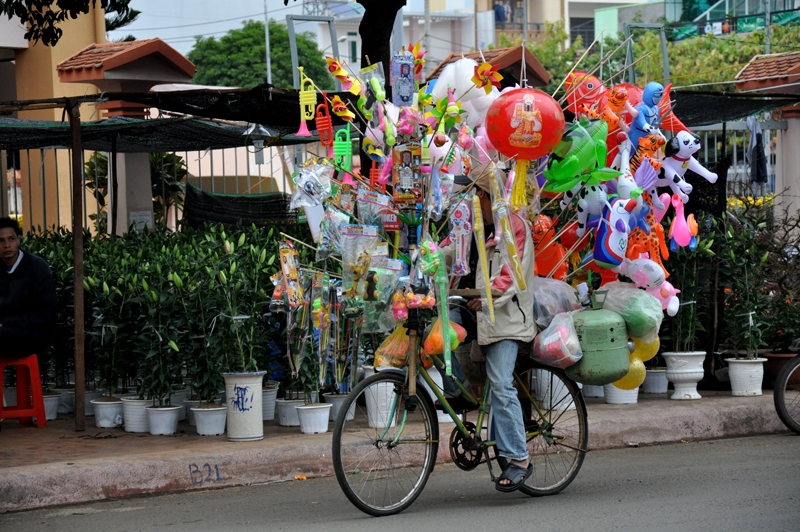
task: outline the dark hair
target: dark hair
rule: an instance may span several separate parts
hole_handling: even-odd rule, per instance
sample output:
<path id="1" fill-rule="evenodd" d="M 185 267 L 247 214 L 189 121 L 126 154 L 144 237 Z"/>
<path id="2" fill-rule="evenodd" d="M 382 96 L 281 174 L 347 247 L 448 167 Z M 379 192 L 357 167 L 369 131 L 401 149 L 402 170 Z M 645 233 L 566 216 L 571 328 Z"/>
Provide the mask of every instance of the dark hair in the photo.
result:
<path id="1" fill-rule="evenodd" d="M 17 220 L 8 217 L 0 218 L 0 229 L 9 228 L 13 228 L 17 236 L 22 236 L 22 231 Z"/>

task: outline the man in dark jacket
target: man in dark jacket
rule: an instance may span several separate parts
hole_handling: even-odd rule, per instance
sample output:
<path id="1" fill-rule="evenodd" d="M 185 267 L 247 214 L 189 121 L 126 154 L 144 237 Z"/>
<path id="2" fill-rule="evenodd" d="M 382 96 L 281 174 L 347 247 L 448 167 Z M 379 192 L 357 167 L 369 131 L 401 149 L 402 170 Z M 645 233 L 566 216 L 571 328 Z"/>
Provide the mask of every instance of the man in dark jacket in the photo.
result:
<path id="1" fill-rule="evenodd" d="M 35 353 L 40 355 L 52 342 L 57 320 L 57 298 L 54 279 L 47 264 L 41 258 L 19 250 L 21 230 L 17 221 L 9 218 L 0 218 L 0 257 L 2 264 L 0 271 L 0 357 L 20 357 Z"/>

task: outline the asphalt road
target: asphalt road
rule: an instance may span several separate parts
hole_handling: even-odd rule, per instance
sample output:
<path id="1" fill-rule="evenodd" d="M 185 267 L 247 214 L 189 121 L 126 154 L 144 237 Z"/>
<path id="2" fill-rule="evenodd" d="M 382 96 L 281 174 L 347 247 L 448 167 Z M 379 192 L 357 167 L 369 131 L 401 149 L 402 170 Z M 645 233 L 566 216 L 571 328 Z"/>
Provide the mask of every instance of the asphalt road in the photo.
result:
<path id="1" fill-rule="evenodd" d="M 506 494 L 495 491 L 484 465 L 469 473 L 449 465 L 437 466 L 420 498 L 403 514 L 379 519 L 366 516 L 348 503 L 334 477 L 98 503 L 0 515 L 0 531 L 116 532 L 153 531 L 177 532 L 216 531 L 318 530 L 331 531 L 492 531 L 496 530 L 689 531 L 800 531 L 800 435 L 781 434 L 775 435 L 590 452 L 575 482 L 559 495 L 534 499 L 520 493 Z"/>

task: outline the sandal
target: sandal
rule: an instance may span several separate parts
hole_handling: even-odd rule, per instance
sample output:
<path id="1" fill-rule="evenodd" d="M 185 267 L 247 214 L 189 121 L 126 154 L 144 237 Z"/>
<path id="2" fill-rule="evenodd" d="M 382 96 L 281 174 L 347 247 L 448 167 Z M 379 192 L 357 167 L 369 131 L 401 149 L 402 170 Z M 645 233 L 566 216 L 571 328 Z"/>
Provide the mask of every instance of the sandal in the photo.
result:
<path id="1" fill-rule="evenodd" d="M 533 468 L 531 463 L 526 469 L 510 462 L 507 467 L 496 481 L 496 490 L 507 493 L 513 492 L 519 489 L 522 484 L 532 475 Z M 511 481 L 511 484 L 503 485 L 499 482 L 503 480 Z"/>

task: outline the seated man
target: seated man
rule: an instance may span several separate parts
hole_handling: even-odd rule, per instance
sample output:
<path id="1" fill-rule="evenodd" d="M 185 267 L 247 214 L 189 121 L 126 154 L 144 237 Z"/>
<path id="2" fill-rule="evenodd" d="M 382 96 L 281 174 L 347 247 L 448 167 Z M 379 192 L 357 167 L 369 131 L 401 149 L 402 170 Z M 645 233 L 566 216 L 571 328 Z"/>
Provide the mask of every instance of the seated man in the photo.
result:
<path id="1" fill-rule="evenodd" d="M 20 238 L 22 231 L 17 221 L 9 218 L 0 218 L 0 255 L 4 267 L 0 274 L 0 357 L 10 358 L 21 357 L 36 353 L 41 354 L 52 342 L 56 325 L 58 303 L 54 280 L 48 265 L 41 258 L 20 250 Z"/>

